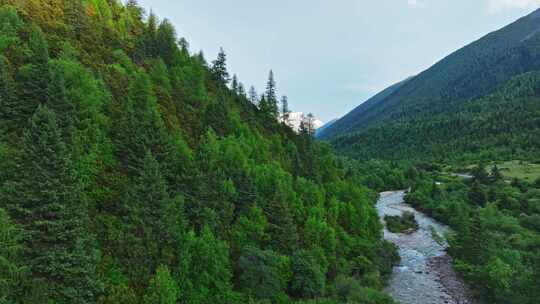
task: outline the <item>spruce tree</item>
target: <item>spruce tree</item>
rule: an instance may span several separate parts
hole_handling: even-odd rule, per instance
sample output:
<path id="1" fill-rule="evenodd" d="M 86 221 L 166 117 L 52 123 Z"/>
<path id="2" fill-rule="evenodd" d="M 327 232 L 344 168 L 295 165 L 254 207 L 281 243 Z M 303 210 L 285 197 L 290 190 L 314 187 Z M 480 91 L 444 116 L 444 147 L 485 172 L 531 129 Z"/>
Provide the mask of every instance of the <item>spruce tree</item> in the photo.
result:
<path id="1" fill-rule="evenodd" d="M 266 110 L 267 114 L 274 118 L 277 118 L 279 114 L 278 106 L 278 102 L 276 94 L 276 83 L 274 77 L 274 76 L 272 69 L 269 73 L 269 75 L 266 87 L 265 98 L 268 105 Z"/>
<path id="2" fill-rule="evenodd" d="M 164 226 L 168 205 L 171 201 L 168 194 L 167 184 L 160 171 L 159 163 L 148 149 L 142 162 L 142 166 L 138 171 L 135 183 L 130 192 L 127 202 L 129 208 L 135 211 L 140 218 L 135 220 L 143 224 L 141 227 L 138 227 L 139 231 L 144 231 L 148 241 L 155 242 L 162 245 L 165 241 L 165 234 L 167 227 Z"/>
<path id="3" fill-rule="evenodd" d="M 217 59 L 212 62 L 212 66 L 211 71 L 213 76 L 216 81 L 226 84 L 230 81 L 226 63 L 226 55 L 223 49 L 224 48 L 220 48 Z"/>
<path id="4" fill-rule="evenodd" d="M 485 244 L 485 237 L 484 226 L 482 222 L 480 211 L 475 210 L 471 217 L 467 226 L 466 233 L 461 237 L 463 238 L 461 241 L 463 245 L 462 249 L 460 254 L 463 254 L 465 259 L 474 265 L 481 265 L 485 260 L 486 251 Z"/>
<path id="5" fill-rule="evenodd" d="M 178 43 L 181 51 L 187 56 L 189 55 L 189 48 L 190 46 L 188 41 L 183 37 L 179 39 Z"/>
<path id="6" fill-rule="evenodd" d="M 79 39 L 84 31 L 88 29 L 89 24 L 88 15 L 86 11 L 85 5 L 82 0 L 69 0 L 64 2 L 64 18 L 65 22 L 70 28 L 73 34 L 74 38 Z"/>
<path id="7" fill-rule="evenodd" d="M 247 97 L 246 94 L 245 88 L 243 83 L 240 82 L 238 85 L 238 95 L 240 95 L 240 96 L 245 98 Z"/>
<path id="8" fill-rule="evenodd" d="M 76 114 L 74 105 L 67 99 L 66 92 L 66 87 L 64 73 L 62 66 L 56 63 L 51 69 L 50 81 L 47 90 L 47 107 L 52 110 L 56 114 L 58 125 L 61 130 L 63 138 L 68 142 L 70 138 L 70 133 L 76 119 Z"/>
<path id="9" fill-rule="evenodd" d="M 265 209 L 268 219 L 268 229 L 271 239 L 270 243 L 273 249 L 283 254 L 291 254 L 296 248 L 299 238 L 298 234 L 290 208 L 287 203 L 275 198 L 266 204 Z"/>
<path id="10" fill-rule="evenodd" d="M 0 208 L 0 292 L 0 303 L 18 303 L 16 300 L 20 292 L 22 284 L 25 279 L 25 268 L 21 258 L 23 232 L 9 217 L 6 211 Z"/>
<path id="11" fill-rule="evenodd" d="M 250 102 L 255 105 L 258 106 L 259 106 L 259 98 L 255 88 L 253 87 L 255 86 L 251 86 L 248 93 Z"/>
<path id="12" fill-rule="evenodd" d="M 30 51 L 30 63 L 40 67 L 48 65 L 49 55 L 49 48 L 48 43 L 43 32 L 42 32 L 41 28 L 36 25 L 31 26 L 30 34 L 28 44 Z M 44 79 L 40 79 L 40 81 L 44 81 Z"/>
<path id="13" fill-rule="evenodd" d="M 282 96 L 281 100 L 282 110 L 282 120 L 285 125 L 289 125 L 290 121 L 290 113 L 287 96 Z"/>
<path id="14" fill-rule="evenodd" d="M 166 19 L 161 22 L 158 28 L 156 35 L 157 53 L 168 65 L 172 65 L 174 61 L 176 55 L 178 51 L 176 32 L 173 25 Z"/>
<path id="15" fill-rule="evenodd" d="M 18 101 L 15 94 L 15 84 L 12 78 L 7 60 L 5 57 L 0 55 L 0 119 L 1 123 L 0 127 L 7 131 L 17 131 L 18 122 L 21 118 L 21 105 Z"/>
<path id="16" fill-rule="evenodd" d="M 173 304 L 177 303 L 179 292 L 177 284 L 171 274 L 167 266 L 160 265 L 162 266 L 158 267 L 155 275 L 151 280 L 145 296 L 144 297 L 144 304 Z"/>
<path id="17" fill-rule="evenodd" d="M 482 186 L 478 180 L 477 180 L 473 182 L 473 184 L 468 193 L 468 197 L 471 202 L 480 206 L 484 206 L 487 202 L 487 196 Z"/>
<path id="18" fill-rule="evenodd" d="M 126 169 L 132 172 L 142 167 L 142 163 L 146 153 L 146 149 L 150 150 L 159 163 L 166 165 L 175 165 L 164 161 L 169 157 L 174 155 L 169 137 L 162 118 L 158 111 L 155 97 L 149 77 L 144 72 L 140 72 L 135 78 L 129 90 L 128 102 L 124 104 L 123 113 L 118 126 L 115 130 L 118 142 L 118 148 L 116 152 Z"/>
<path id="19" fill-rule="evenodd" d="M 154 58 L 158 56 L 157 34 L 158 20 L 156 16 L 152 11 L 148 17 L 147 25 L 145 29 L 143 34 L 141 44 L 142 42 L 142 49 L 144 50 L 144 54 L 145 58 Z"/>
<path id="20" fill-rule="evenodd" d="M 259 100 L 259 104 L 258 104 L 260 112 L 264 115 L 269 115 L 270 109 L 269 103 L 268 103 L 266 98 L 265 95 L 261 95 L 260 99 Z"/>
<path id="21" fill-rule="evenodd" d="M 184 235 L 185 225 L 183 205 L 183 198 L 179 196 L 172 198 L 169 192 L 167 181 L 161 172 L 160 165 L 150 150 L 146 150 L 145 156 L 141 163 L 141 167 L 136 169 L 131 185 L 124 199 L 123 205 L 126 214 L 125 221 L 129 234 L 130 248 L 125 254 L 130 257 L 127 265 L 131 276 L 139 287 L 144 284 L 159 264 L 172 265 L 177 260 L 176 251 L 181 245 L 181 241 Z"/>
<path id="22" fill-rule="evenodd" d="M 88 219 L 86 206 L 82 203 L 79 189 L 74 180 L 70 156 L 56 121 L 56 115 L 45 106 L 39 106 L 32 118 L 23 139 L 23 157 L 20 175 L 14 186 L 10 206 L 15 219 L 22 225 L 26 233 L 24 256 L 33 280 L 26 287 L 30 289 L 28 294 L 43 301 L 49 300 L 67 303 L 86 303 L 95 301 L 101 289 L 101 285 L 96 275 L 97 255 L 91 235 L 86 228 Z M 47 284 L 48 288 L 44 289 L 42 284 Z"/>
<path id="23" fill-rule="evenodd" d="M 236 75 L 237 74 L 234 74 L 232 80 L 231 85 L 231 89 L 234 94 L 238 94 L 239 84 L 238 79 Z"/>
<path id="24" fill-rule="evenodd" d="M 19 101 L 21 112 L 21 116 L 20 121 L 26 122 L 33 114 L 38 105 L 46 102 L 47 90 L 50 76 L 48 63 L 49 59 L 49 51 L 48 44 L 43 33 L 39 27 L 35 25 L 31 27 L 28 45 L 30 51 L 29 58 L 29 63 L 20 68 L 17 78 L 18 84 Z"/>

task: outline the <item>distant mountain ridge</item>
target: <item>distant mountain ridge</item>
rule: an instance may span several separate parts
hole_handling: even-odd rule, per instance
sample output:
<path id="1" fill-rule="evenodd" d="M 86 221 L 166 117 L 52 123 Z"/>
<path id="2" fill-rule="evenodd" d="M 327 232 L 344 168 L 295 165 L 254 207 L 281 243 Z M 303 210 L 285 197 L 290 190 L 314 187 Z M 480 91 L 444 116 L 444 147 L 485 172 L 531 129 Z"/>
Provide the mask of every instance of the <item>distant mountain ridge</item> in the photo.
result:
<path id="1" fill-rule="evenodd" d="M 315 135 L 317 137 L 323 132 L 331 126 L 340 119 L 336 118 L 334 119 L 333 119 L 321 126 L 322 127 L 317 128 Z"/>
<path id="2" fill-rule="evenodd" d="M 331 124 L 323 128 L 318 132 L 317 137 L 329 137 L 338 133 L 343 132 L 347 132 L 355 127 L 357 122 L 356 117 L 361 115 L 367 111 L 378 105 L 378 103 L 382 101 L 390 96 L 398 90 L 407 82 L 414 77 L 410 77 L 385 89 L 379 93 L 369 99 L 358 106 L 347 115 L 339 119 L 334 120 Z"/>
<path id="3" fill-rule="evenodd" d="M 319 137 L 326 139 L 351 133 L 364 132 L 373 127 L 398 121 L 407 121 L 423 115 L 431 115 L 451 110 L 457 105 L 471 98 L 476 98 L 486 95 L 515 76 L 531 71 L 540 70 L 540 9 L 495 32 L 491 33 L 446 57 L 427 70 L 412 78 L 388 88 L 362 104 L 321 133 Z"/>

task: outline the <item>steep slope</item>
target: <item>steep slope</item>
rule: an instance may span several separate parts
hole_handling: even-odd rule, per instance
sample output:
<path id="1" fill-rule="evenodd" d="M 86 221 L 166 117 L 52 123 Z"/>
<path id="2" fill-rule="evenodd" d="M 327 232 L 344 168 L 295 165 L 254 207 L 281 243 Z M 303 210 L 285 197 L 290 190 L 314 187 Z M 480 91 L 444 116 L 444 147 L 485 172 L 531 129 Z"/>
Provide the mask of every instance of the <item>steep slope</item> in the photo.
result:
<path id="1" fill-rule="evenodd" d="M 98 303 L 102 304 L 179 303 L 222 304 L 247 303 L 293 303 L 298 302 L 357 303 L 353 297 L 361 296 L 362 303 L 394 303 L 380 290 L 395 261 L 394 248 L 382 240 L 381 226 L 373 206 L 378 194 L 361 184 L 367 178 L 351 171 L 338 161 L 327 145 L 315 143 L 308 133 L 299 135 L 277 120 L 274 80 L 267 86 L 265 111 L 250 103 L 240 83 L 230 84 L 224 51 L 210 65 L 201 53 L 191 53 L 185 40 L 177 37 L 172 23 L 147 14 L 134 1 L 104 0 L 58 0 L 46 1 L 0 0 L 0 303 Z M 334 292 L 336 284 L 347 285 L 347 291 Z"/>
<path id="2" fill-rule="evenodd" d="M 400 86 L 390 94 L 382 94 L 382 98 L 376 98 L 375 105 L 360 106 L 344 117 L 321 135 L 326 138 L 347 133 L 363 131 L 371 127 L 397 121 L 403 121 L 413 119 L 419 115 L 429 115 L 453 110 L 455 106 L 471 98 L 482 96 L 508 81 L 512 77 L 526 72 L 540 69 L 540 9 L 522 18 L 502 29 L 492 33 L 448 56 L 427 70 L 416 76 Z"/>
<path id="3" fill-rule="evenodd" d="M 419 115 L 413 120 L 389 123 L 361 132 L 337 137 L 332 140 L 335 147 L 343 153 L 359 159 L 382 158 L 397 160 L 409 159 L 464 160 L 492 160 L 514 158 L 533 160 L 540 160 L 540 72 L 531 72 L 515 77 L 494 92 L 480 98 L 468 100 L 453 107 L 452 111 L 443 112 L 433 115 Z"/>
<path id="4" fill-rule="evenodd" d="M 315 137 L 319 137 L 324 131 L 325 130 L 331 126 L 336 122 L 339 120 L 336 118 L 335 118 L 326 123 L 321 126 L 316 130 Z"/>

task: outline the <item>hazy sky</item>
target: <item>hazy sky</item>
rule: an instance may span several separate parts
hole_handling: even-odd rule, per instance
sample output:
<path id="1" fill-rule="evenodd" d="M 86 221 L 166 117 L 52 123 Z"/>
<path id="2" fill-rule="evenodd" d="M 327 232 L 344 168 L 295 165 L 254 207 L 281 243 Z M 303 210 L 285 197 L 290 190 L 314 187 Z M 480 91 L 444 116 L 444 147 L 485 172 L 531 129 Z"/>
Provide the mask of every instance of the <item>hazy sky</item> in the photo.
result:
<path id="1" fill-rule="evenodd" d="M 193 51 L 203 50 L 208 61 L 213 61 L 221 45 L 228 55 L 229 72 L 237 74 L 246 87 L 254 85 L 259 92 L 263 92 L 269 69 L 273 69 L 278 83 L 278 93 L 288 95 L 291 109 L 295 111 L 311 112 L 325 121 L 341 116 L 385 87 L 422 71 L 452 52 L 492 31 L 500 28 L 540 6 L 540 0 L 269 0 L 139 0 L 140 4 L 148 10 L 152 9 L 160 18 L 167 18 L 176 26 L 179 37 L 186 37 Z"/>

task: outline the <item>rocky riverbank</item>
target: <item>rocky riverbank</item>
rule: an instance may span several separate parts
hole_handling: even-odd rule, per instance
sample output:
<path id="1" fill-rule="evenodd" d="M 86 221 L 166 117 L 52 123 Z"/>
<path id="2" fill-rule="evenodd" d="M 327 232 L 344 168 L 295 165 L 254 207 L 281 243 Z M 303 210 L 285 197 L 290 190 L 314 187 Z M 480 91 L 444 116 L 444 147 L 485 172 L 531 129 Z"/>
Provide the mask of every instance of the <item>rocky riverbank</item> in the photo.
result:
<path id="1" fill-rule="evenodd" d="M 394 268 L 394 273 L 386 291 L 402 304 L 471 304 L 475 303 L 467 286 L 452 267 L 452 259 L 446 252 L 447 245 L 444 239 L 438 238 L 435 234 L 443 236 L 449 228 L 439 223 L 404 203 L 404 191 L 381 193 L 377 208 L 380 217 L 400 215 L 404 212 L 413 212 L 419 225 L 419 229 L 415 232 L 410 234 L 392 233 L 385 229 L 384 233 L 385 239 L 393 243 L 398 247 L 402 262 Z"/>

